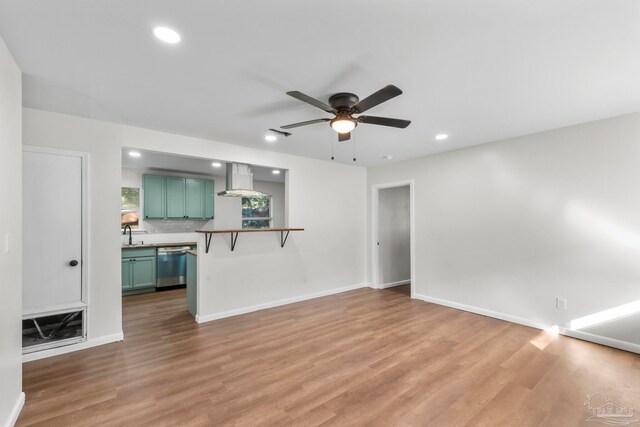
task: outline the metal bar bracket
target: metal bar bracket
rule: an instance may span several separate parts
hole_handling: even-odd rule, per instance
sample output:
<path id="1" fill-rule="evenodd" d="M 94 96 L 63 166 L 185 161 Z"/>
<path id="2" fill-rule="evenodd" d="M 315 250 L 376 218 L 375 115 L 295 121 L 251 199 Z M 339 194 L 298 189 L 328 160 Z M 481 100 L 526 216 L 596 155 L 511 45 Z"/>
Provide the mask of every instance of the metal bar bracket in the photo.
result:
<path id="1" fill-rule="evenodd" d="M 206 233 L 205 236 L 205 252 L 208 253 L 209 251 L 211 240 L 213 235 L 209 233 Z"/>
<path id="2" fill-rule="evenodd" d="M 236 244 L 237 239 L 239 234 L 238 232 L 231 232 L 231 251 L 234 251 Z M 235 233 L 235 238 L 234 236 Z"/>
<path id="3" fill-rule="evenodd" d="M 281 248 L 283 248 L 288 238 L 290 232 L 288 231 L 287 231 L 285 236 L 283 231 L 280 231 L 281 237 Z"/>

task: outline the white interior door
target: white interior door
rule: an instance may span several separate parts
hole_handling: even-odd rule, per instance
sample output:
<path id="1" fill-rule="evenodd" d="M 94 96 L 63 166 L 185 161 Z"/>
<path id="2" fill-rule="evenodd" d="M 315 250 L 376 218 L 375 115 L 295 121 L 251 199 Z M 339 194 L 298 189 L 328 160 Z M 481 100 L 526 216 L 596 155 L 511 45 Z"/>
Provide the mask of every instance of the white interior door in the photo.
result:
<path id="1" fill-rule="evenodd" d="M 46 311 L 55 308 L 67 307 L 82 305 L 82 174 L 83 160 L 80 155 L 35 151 L 25 148 L 23 157 L 23 312 L 33 313 Z"/>

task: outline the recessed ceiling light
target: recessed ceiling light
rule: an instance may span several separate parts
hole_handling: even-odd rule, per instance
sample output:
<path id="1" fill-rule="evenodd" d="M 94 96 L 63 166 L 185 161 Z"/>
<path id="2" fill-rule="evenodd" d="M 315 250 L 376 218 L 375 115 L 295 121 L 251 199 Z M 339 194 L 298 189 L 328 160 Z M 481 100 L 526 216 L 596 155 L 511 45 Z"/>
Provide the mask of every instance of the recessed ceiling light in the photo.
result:
<path id="1" fill-rule="evenodd" d="M 282 172 L 279 170 L 273 170 L 272 173 L 276 175 L 278 175 Z"/>
<path id="2" fill-rule="evenodd" d="M 219 162 L 212 162 L 212 167 L 216 167 L 217 168 L 222 166 L 223 165 Z"/>
<path id="3" fill-rule="evenodd" d="M 268 142 L 275 142 L 277 140 L 277 136 L 273 134 L 269 133 L 265 135 L 265 140 Z"/>
<path id="4" fill-rule="evenodd" d="M 435 138 L 436 140 L 441 141 L 445 140 L 449 137 L 448 136 L 447 134 L 439 134 L 435 136 Z"/>
<path id="5" fill-rule="evenodd" d="M 181 36 L 174 30 L 170 28 L 166 27 L 156 27 L 153 31 L 154 36 L 165 43 L 176 44 L 180 42 Z"/>
<path id="6" fill-rule="evenodd" d="M 141 153 L 137 151 L 129 151 L 128 154 L 132 157 L 137 158 L 141 157 Z"/>

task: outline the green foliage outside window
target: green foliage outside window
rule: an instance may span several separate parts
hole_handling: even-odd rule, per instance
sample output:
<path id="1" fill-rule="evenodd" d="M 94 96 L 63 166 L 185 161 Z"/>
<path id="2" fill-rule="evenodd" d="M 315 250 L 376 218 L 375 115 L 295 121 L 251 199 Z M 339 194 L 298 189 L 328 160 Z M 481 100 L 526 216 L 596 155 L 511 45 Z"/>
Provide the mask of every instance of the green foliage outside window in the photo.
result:
<path id="1" fill-rule="evenodd" d="M 252 229 L 269 228 L 271 224 L 271 196 L 257 196 L 255 197 L 248 197 L 242 198 L 242 229 Z"/>
<path id="2" fill-rule="evenodd" d="M 129 225 L 134 229 L 139 227 L 140 205 L 140 188 L 125 187 L 121 187 L 121 226 Z"/>

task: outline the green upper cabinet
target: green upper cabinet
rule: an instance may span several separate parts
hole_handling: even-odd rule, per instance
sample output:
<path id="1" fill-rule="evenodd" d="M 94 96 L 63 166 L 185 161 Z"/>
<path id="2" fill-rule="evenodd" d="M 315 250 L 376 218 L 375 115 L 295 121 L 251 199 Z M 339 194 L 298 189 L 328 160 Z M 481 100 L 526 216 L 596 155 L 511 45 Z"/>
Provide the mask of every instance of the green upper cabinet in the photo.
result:
<path id="1" fill-rule="evenodd" d="M 205 218 L 205 181 L 200 179 L 185 179 L 186 197 L 186 207 L 185 209 L 187 218 L 198 218 L 200 219 Z"/>
<path id="2" fill-rule="evenodd" d="M 167 218 L 184 218 L 186 214 L 185 207 L 185 182 L 185 178 L 175 177 L 166 177 L 166 213 Z"/>
<path id="3" fill-rule="evenodd" d="M 213 180 L 205 180 L 205 218 L 210 219 L 214 219 L 214 204 L 215 188 Z"/>
<path id="4" fill-rule="evenodd" d="M 195 219 L 214 219 L 214 204 L 215 186 L 213 180 L 196 179 L 170 176 L 144 175 L 143 180 L 144 202 L 144 219 L 180 219 L 184 218 Z"/>
<path id="5" fill-rule="evenodd" d="M 143 178 L 144 204 L 144 215 L 145 219 L 155 219 L 159 218 L 164 219 L 166 216 L 166 180 L 164 176 L 148 175 L 144 175 Z"/>

